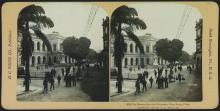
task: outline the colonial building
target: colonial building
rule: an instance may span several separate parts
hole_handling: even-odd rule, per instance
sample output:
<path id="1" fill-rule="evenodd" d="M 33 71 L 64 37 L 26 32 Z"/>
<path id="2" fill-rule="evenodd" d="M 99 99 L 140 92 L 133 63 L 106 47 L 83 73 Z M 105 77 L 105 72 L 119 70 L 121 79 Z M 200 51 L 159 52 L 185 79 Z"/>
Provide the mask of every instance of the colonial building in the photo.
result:
<path id="1" fill-rule="evenodd" d="M 31 57 L 30 58 L 30 65 L 31 67 L 38 66 L 45 66 L 45 64 L 57 65 L 63 63 L 73 63 L 74 61 L 74 60 L 67 56 L 63 54 L 63 50 L 62 43 L 65 38 L 66 37 L 61 36 L 58 32 L 53 32 L 52 34 L 48 34 L 46 35 L 51 44 L 52 48 L 52 53 L 48 52 L 47 49 L 46 45 L 44 44 L 42 40 L 37 37 L 33 34 L 30 35 L 32 35 L 32 39 L 34 43 L 34 50 Z M 18 66 L 21 66 L 23 64 L 23 60 L 21 59 L 20 50 L 21 52 L 20 46 L 21 36 L 19 36 L 18 39 Z"/>
<path id="2" fill-rule="evenodd" d="M 152 36 L 152 34 L 148 34 L 148 33 L 146 34 L 138 37 L 144 47 L 144 54 L 140 54 L 140 52 L 137 46 L 134 41 L 131 40 L 127 37 L 125 37 L 125 42 L 127 47 L 125 53 L 125 55 L 122 61 L 122 67 L 127 68 L 135 68 L 139 67 L 146 68 L 149 66 L 151 66 L 161 64 L 165 64 L 165 60 L 164 60 L 159 57 L 157 57 L 155 48 L 154 46 L 157 40 L 157 39 Z M 114 67 L 115 67 L 114 58 L 114 56 L 112 56 L 113 48 L 113 44 L 114 40 L 112 38 L 111 40 L 111 59 L 111 66 Z"/>
<path id="3" fill-rule="evenodd" d="M 196 44 L 196 50 L 195 55 L 196 65 L 197 69 L 201 71 L 202 69 L 202 33 L 203 27 L 202 29 L 203 22 L 202 24 L 202 19 L 200 19 L 200 20 L 196 22 L 196 27 L 195 25 L 196 33 L 196 40 L 195 38 Z"/>

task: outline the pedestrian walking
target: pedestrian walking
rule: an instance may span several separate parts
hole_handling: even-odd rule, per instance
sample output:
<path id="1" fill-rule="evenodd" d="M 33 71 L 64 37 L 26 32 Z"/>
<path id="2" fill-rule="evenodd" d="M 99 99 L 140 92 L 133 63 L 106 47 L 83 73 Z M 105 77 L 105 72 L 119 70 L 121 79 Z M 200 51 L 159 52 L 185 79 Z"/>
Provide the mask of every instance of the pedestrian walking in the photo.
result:
<path id="1" fill-rule="evenodd" d="M 153 78 L 152 77 L 148 80 L 150 81 L 150 86 L 151 84 L 150 88 L 152 88 Z"/>
<path id="2" fill-rule="evenodd" d="M 43 93 L 47 93 L 48 89 L 48 81 L 46 77 L 45 77 L 43 81 L 43 88 L 44 86 L 43 90 L 44 88 Z"/>
<path id="3" fill-rule="evenodd" d="M 145 91 L 147 91 L 147 81 L 146 81 L 144 76 L 142 76 L 141 82 L 143 87 L 142 88 L 143 93 Z"/>
<path id="4" fill-rule="evenodd" d="M 135 95 L 139 94 L 140 92 L 140 84 L 138 79 L 137 79 L 135 84 L 136 90 Z"/>
<path id="5" fill-rule="evenodd" d="M 61 76 L 59 75 L 57 76 L 58 86 L 60 86 L 60 84 Z"/>
<path id="6" fill-rule="evenodd" d="M 54 83 L 54 78 L 51 78 L 50 81 L 50 92 L 52 89 L 55 90 Z"/>

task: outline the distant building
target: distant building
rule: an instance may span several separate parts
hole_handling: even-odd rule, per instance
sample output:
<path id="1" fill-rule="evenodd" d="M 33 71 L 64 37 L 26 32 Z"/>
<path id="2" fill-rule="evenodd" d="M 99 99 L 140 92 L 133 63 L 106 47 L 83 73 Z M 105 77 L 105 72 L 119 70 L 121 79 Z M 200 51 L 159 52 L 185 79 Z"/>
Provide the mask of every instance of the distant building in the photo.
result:
<path id="1" fill-rule="evenodd" d="M 202 33 L 203 27 L 202 29 L 203 25 L 202 20 L 201 18 L 197 23 L 196 21 L 196 27 L 195 25 L 196 33 L 196 40 L 195 38 L 196 44 L 196 49 L 195 56 L 196 64 L 197 70 L 198 68 L 201 72 L 202 68 Z"/>
<path id="2" fill-rule="evenodd" d="M 144 48 L 144 54 L 140 54 L 140 52 L 134 41 L 131 40 L 127 37 L 125 37 L 125 42 L 127 47 L 125 53 L 124 57 L 122 61 L 122 67 L 125 68 L 139 68 L 137 67 L 147 68 L 149 66 L 157 65 L 161 64 L 165 64 L 166 63 L 165 60 L 164 60 L 159 57 L 157 57 L 155 47 L 154 47 L 157 40 L 152 35 L 147 33 L 148 34 L 146 34 L 142 36 L 138 36 L 138 37 L 142 44 Z M 113 44 L 114 40 L 112 38 L 111 41 L 111 66 L 114 67 L 116 66 L 114 61 L 114 57 L 112 53 L 113 53 Z"/>
<path id="3" fill-rule="evenodd" d="M 46 35 L 51 44 L 52 48 L 52 53 L 48 52 L 47 49 L 47 48 L 41 39 L 40 39 L 33 34 L 31 34 L 33 38 L 32 39 L 33 43 L 34 41 L 34 50 L 31 57 L 30 58 L 30 63 L 29 63 L 31 67 L 39 66 L 51 65 L 57 65 L 63 63 L 73 63 L 74 61 L 74 60 L 67 56 L 63 54 L 63 50 L 62 43 L 65 38 L 66 37 L 61 36 L 58 32 L 53 32 L 52 34 L 48 34 Z M 18 36 L 18 66 L 21 66 L 23 63 L 23 59 L 22 61 L 20 53 L 21 49 L 20 45 L 21 37 L 21 36 Z"/>

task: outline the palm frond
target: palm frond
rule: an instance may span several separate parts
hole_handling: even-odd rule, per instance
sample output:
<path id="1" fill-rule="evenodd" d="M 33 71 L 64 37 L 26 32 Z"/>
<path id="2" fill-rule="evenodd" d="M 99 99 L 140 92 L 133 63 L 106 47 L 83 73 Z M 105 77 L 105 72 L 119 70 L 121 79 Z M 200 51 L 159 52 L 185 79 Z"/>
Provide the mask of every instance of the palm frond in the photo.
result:
<path id="1" fill-rule="evenodd" d="M 36 29 L 33 30 L 37 37 L 38 37 L 43 41 L 46 46 L 48 50 L 48 51 L 52 52 L 52 48 L 51 44 L 47 38 L 45 34 L 43 34 L 40 30 Z"/>
<path id="2" fill-rule="evenodd" d="M 138 15 L 137 11 L 133 8 L 129 7 L 125 5 L 121 6 L 119 8 L 115 9 L 115 10 L 112 14 L 112 19 L 117 19 L 115 18 L 119 19 L 123 19 L 125 17 L 129 17 L 138 16 Z"/>
<path id="3" fill-rule="evenodd" d="M 146 29 L 147 27 L 144 21 L 136 17 L 132 17 L 130 18 L 124 19 L 123 18 L 122 23 L 129 25 L 133 30 L 135 29 L 139 29 L 137 30 L 142 29 Z"/>
<path id="4" fill-rule="evenodd" d="M 126 32 L 128 37 L 133 41 L 134 41 L 142 54 L 144 54 L 144 48 L 141 42 L 137 36 L 131 31 L 127 30 L 124 31 Z"/>
<path id="5" fill-rule="evenodd" d="M 35 23 L 37 23 L 38 28 L 50 28 L 54 27 L 54 23 L 53 22 L 49 17 L 45 16 L 38 16 L 40 17 L 36 17 L 35 20 L 36 20 Z"/>
<path id="6" fill-rule="evenodd" d="M 26 7 L 25 7 L 20 11 L 19 16 L 24 16 L 22 17 L 26 16 L 31 15 L 37 15 L 35 16 L 39 15 L 39 16 L 43 14 L 45 14 L 45 13 L 44 9 L 40 6 L 38 6 L 33 4 L 31 5 L 30 5 Z"/>

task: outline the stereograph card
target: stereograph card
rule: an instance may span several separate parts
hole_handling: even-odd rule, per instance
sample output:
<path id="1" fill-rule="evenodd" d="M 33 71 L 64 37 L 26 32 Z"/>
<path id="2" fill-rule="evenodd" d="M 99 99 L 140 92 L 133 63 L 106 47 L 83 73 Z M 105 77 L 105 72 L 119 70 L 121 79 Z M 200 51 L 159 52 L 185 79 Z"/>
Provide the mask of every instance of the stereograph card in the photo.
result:
<path id="1" fill-rule="evenodd" d="M 213 109 L 217 108 L 219 104 L 218 79 L 218 46 L 219 8 L 217 3 L 213 1 L 155 1 L 113 1 L 85 1 L 59 2 L 55 1 L 51 2 L 42 2 L 4 2 L 1 7 L 2 33 L 2 85 L 1 98 L 2 108 L 7 109 Z"/>

